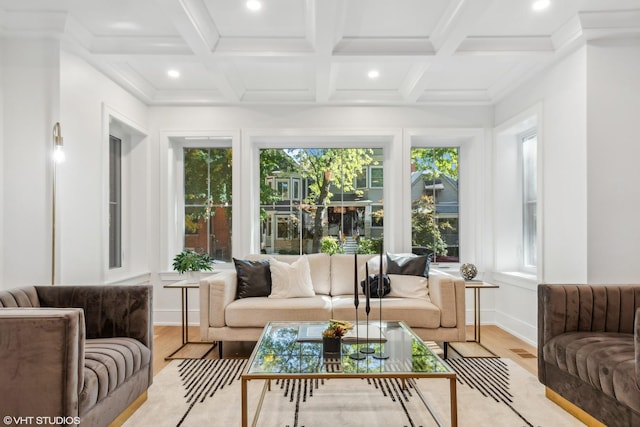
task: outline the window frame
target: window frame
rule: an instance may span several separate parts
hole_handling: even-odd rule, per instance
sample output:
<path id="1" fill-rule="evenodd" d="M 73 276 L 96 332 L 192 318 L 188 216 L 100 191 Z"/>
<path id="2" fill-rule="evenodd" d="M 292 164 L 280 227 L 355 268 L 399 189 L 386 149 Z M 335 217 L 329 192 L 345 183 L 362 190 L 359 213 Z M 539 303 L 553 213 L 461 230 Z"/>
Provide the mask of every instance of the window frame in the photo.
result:
<path id="1" fill-rule="evenodd" d="M 184 239 L 184 168 L 183 147 L 194 148 L 200 147 L 215 148 L 231 148 L 233 153 L 232 158 L 232 185 L 231 194 L 236 195 L 240 192 L 241 178 L 240 169 L 240 160 L 236 154 L 240 152 L 240 135 L 238 130 L 205 130 L 188 132 L 172 131 L 160 131 L 161 148 L 160 155 L 161 163 L 166 165 L 161 178 L 161 205 L 165 207 L 160 213 L 160 223 L 164 225 L 166 232 L 165 238 L 161 238 L 160 245 L 162 270 L 173 273 L 167 276 L 163 272 L 163 277 L 177 277 L 172 268 L 172 258 L 183 249 Z M 237 197 L 234 196 L 230 204 L 232 211 L 232 256 L 238 246 L 241 239 L 242 230 L 238 228 L 239 220 Z M 233 263 L 219 263 L 220 267 L 230 265 Z"/>
<path id="2" fill-rule="evenodd" d="M 122 268 L 123 264 L 123 230 L 122 226 L 123 214 L 123 172 L 122 168 L 123 158 L 123 143 L 122 139 L 110 133 L 109 138 L 109 198 L 108 202 L 109 206 L 109 247 L 108 266 L 109 270 Z M 115 207 L 115 213 L 111 210 Z M 112 176 L 115 172 L 117 176 Z"/>
<path id="3" fill-rule="evenodd" d="M 101 272 L 102 284 L 119 283 L 148 273 L 148 263 L 146 247 L 147 243 L 145 238 L 147 230 L 149 207 L 147 196 L 149 185 L 149 177 L 139 172 L 147 166 L 149 159 L 147 155 L 148 132 L 133 120 L 113 109 L 107 104 L 103 102 L 102 107 L 102 168 L 104 178 L 101 187 L 103 204 L 101 255 L 102 261 Z M 121 267 L 109 268 L 109 164 L 110 138 L 111 134 L 122 141 L 121 160 L 122 210 Z"/>
<path id="4" fill-rule="evenodd" d="M 450 148 L 455 147 L 459 148 L 459 194 L 458 198 L 459 210 L 458 232 L 459 244 L 459 262 L 431 263 L 435 267 L 457 269 L 462 263 L 473 263 L 482 271 L 483 265 L 491 261 L 491 255 L 482 250 L 482 240 L 477 230 L 484 230 L 490 233 L 487 229 L 487 225 L 492 220 L 482 208 L 484 191 L 482 169 L 483 162 L 482 149 L 485 143 L 486 134 L 484 129 L 478 128 L 459 129 L 455 128 L 422 128 L 405 130 L 404 154 L 406 161 L 404 168 L 405 182 L 402 189 L 405 199 L 406 211 L 403 218 L 406 223 L 411 224 L 410 154 L 412 148 L 436 148 L 441 147 Z M 411 227 L 407 227 L 401 232 L 406 233 L 406 239 L 410 249 L 412 240 Z"/>
<path id="5" fill-rule="evenodd" d="M 517 135 L 518 149 L 518 161 L 520 168 L 519 178 L 521 184 L 520 189 L 521 211 L 522 209 L 521 230 L 522 234 L 521 241 L 520 269 L 524 272 L 535 273 L 537 269 L 537 235 L 538 231 L 537 216 L 537 206 L 538 202 L 537 187 L 537 179 L 538 175 L 537 168 L 537 159 L 538 155 L 537 151 L 538 137 L 536 128 L 531 128 Z M 535 139 L 536 160 L 534 166 L 534 179 L 536 183 L 536 196 L 533 202 L 527 200 L 526 179 L 525 175 L 527 172 L 525 163 L 524 142 Z M 534 205 L 536 213 L 532 214 L 535 222 L 535 233 L 532 237 L 528 235 L 529 223 L 530 219 L 527 214 L 528 210 L 526 205 Z M 531 264 L 526 261 L 533 256 L 536 261 L 536 264 Z M 527 247 L 529 242 L 533 247 Z"/>
<path id="6" fill-rule="evenodd" d="M 242 131 L 242 159 L 243 165 L 253 165 L 249 170 L 243 169 L 243 179 L 250 191 L 243 191 L 240 195 L 242 207 L 239 221 L 247 226 L 245 237 L 236 249 L 244 253 L 259 253 L 260 247 L 259 207 L 260 189 L 258 185 L 259 167 L 259 154 L 261 149 L 272 148 L 367 148 L 382 149 L 383 163 L 385 167 L 383 171 L 383 182 L 392 186 L 383 188 L 385 204 L 385 249 L 398 250 L 402 247 L 401 236 L 391 231 L 388 224 L 399 223 L 401 204 L 401 194 L 389 190 L 393 185 L 401 185 L 401 177 L 390 173 L 401 164 L 401 152 L 392 148 L 402 145 L 402 129 L 364 131 L 354 130 L 323 129 L 320 134 L 311 129 L 297 129 L 275 130 L 248 129 Z"/>

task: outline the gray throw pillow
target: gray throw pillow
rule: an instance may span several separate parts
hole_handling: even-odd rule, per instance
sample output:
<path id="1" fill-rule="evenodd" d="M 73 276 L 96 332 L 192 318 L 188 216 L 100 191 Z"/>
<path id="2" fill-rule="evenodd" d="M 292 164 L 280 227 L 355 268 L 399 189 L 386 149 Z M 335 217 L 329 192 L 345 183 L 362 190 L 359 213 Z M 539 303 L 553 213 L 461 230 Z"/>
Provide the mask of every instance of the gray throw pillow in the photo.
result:
<path id="1" fill-rule="evenodd" d="M 428 277 L 429 271 L 429 263 L 428 256 L 424 256 L 407 253 L 397 254 L 387 253 L 387 274 L 391 274 L 408 275 Z"/>
<path id="2" fill-rule="evenodd" d="M 237 299 L 251 297 L 262 297 L 269 296 L 271 292 L 271 274 L 269 260 L 250 261 L 252 260 L 241 260 L 233 258 L 238 278 L 237 283 L 237 293 L 236 295 Z"/>

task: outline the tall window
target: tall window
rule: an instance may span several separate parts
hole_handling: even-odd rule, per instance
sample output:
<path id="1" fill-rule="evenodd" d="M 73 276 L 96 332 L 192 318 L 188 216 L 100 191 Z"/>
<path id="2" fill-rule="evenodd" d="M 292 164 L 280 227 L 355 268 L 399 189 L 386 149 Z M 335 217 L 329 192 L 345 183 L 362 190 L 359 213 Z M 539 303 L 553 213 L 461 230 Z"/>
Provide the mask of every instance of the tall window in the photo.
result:
<path id="1" fill-rule="evenodd" d="M 207 252 L 214 260 L 231 261 L 231 242 L 232 160 L 232 152 L 230 148 L 184 148 L 184 226 L 185 234 L 184 247 L 200 252 Z"/>
<path id="2" fill-rule="evenodd" d="M 356 251 L 362 252 L 374 246 L 370 242 L 382 239 L 383 226 L 383 182 L 382 149 L 364 148 L 303 148 L 285 149 L 261 149 L 260 154 L 260 189 L 261 250 L 265 253 L 298 254 L 306 253 L 333 252 L 352 253 Z"/>
<path id="3" fill-rule="evenodd" d="M 537 235 L 537 137 L 536 133 L 530 133 L 521 137 L 522 149 L 522 177 L 523 231 L 523 264 L 525 268 L 535 268 L 537 264 L 537 247 L 536 243 Z"/>
<path id="4" fill-rule="evenodd" d="M 416 147 L 411 150 L 412 167 L 411 172 L 412 224 L 412 249 L 414 253 L 429 254 L 434 262 L 459 262 L 459 175 L 458 160 L 459 148 L 430 148 Z"/>
<path id="5" fill-rule="evenodd" d="M 121 186 L 122 176 L 122 141 L 114 136 L 110 136 L 109 141 L 109 268 L 118 268 L 122 267 L 122 190 Z"/>

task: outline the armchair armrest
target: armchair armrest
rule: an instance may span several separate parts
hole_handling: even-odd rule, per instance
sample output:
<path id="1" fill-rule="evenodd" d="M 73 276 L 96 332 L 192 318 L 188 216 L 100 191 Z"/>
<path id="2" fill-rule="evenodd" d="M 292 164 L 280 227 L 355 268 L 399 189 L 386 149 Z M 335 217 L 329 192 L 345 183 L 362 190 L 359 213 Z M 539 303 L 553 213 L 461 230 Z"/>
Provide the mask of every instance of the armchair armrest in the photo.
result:
<path id="1" fill-rule="evenodd" d="M 635 361 L 635 366 L 636 382 L 640 388 L 640 308 L 638 308 L 635 313 L 634 332 L 634 339 Z"/>
<path id="2" fill-rule="evenodd" d="M 463 341 L 466 339 L 465 288 L 464 280 L 442 272 L 431 271 L 428 278 L 429 294 L 432 301 L 441 310 L 441 326 L 446 327 L 455 327 L 459 329 L 458 340 Z"/>
<path id="3" fill-rule="evenodd" d="M 2 308 L 0 312 L 0 394 L 0 412 L 5 416 L 19 417 L 24 416 L 51 416 L 78 417 L 78 396 L 83 385 L 83 372 L 85 332 L 83 310 L 76 308 L 61 309 L 43 308 Z"/>
<path id="4" fill-rule="evenodd" d="M 206 341 L 206 331 L 210 326 L 217 327 L 223 327 L 226 325 L 225 316 L 225 307 L 236 299 L 237 285 L 237 275 L 235 270 L 223 270 L 200 281 L 200 312 L 201 338 Z"/>
<path id="5" fill-rule="evenodd" d="M 83 308 L 86 326 L 86 335 L 88 339 L 99 338 L 126 337 L 137 339 L 152 351 L 153 333 L 152 310 L 152 286 L 98 285 L 94 286 L 35 286 L 42 307 L 56 307 L 61 308 L 68 307 Z"/>

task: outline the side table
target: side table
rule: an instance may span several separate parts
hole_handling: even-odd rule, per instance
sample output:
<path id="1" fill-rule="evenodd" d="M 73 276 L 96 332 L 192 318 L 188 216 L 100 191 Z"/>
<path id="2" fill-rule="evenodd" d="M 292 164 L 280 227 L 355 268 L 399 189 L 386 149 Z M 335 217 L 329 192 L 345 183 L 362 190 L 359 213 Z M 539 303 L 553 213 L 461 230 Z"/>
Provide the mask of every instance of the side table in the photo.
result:
<path id="1" fill-rule="evenodd" d="M 498 358 L 496 354 L 484 346 L 481 342 L 481 315 L 480 292 L 483 289 L 492 289 L 499 288 L 499 286 L 494 284 L 486 283 L 480 280 L 465 280 L 465 288 L 469 289 L 473 289 L 474 293 L 474 336 L 473 340 L 467 340 L 467 342 L 474 342 L 480 345 L 484 349 Z"/>
<path id="2" fill-rule="evenodd" d="M 166 289 L 181 289 L 181 317 L 182 339 L 182 345 L 179 347 L 169 355 L 165 357 L 165 360 L 180 359 L 185 359 L 185 357 L 181 357 L 173 356 L 189 344 L 208 344 L 212 346 L 199 358 L 203 358 L 214 349 L 217 343 L 215 342 L 193 341 L 189 341 L 188 320 L 188 289 L 199 289 L 199 283 L 189 283 L 185 280 L 184 280 L 162 286 Z"/>

